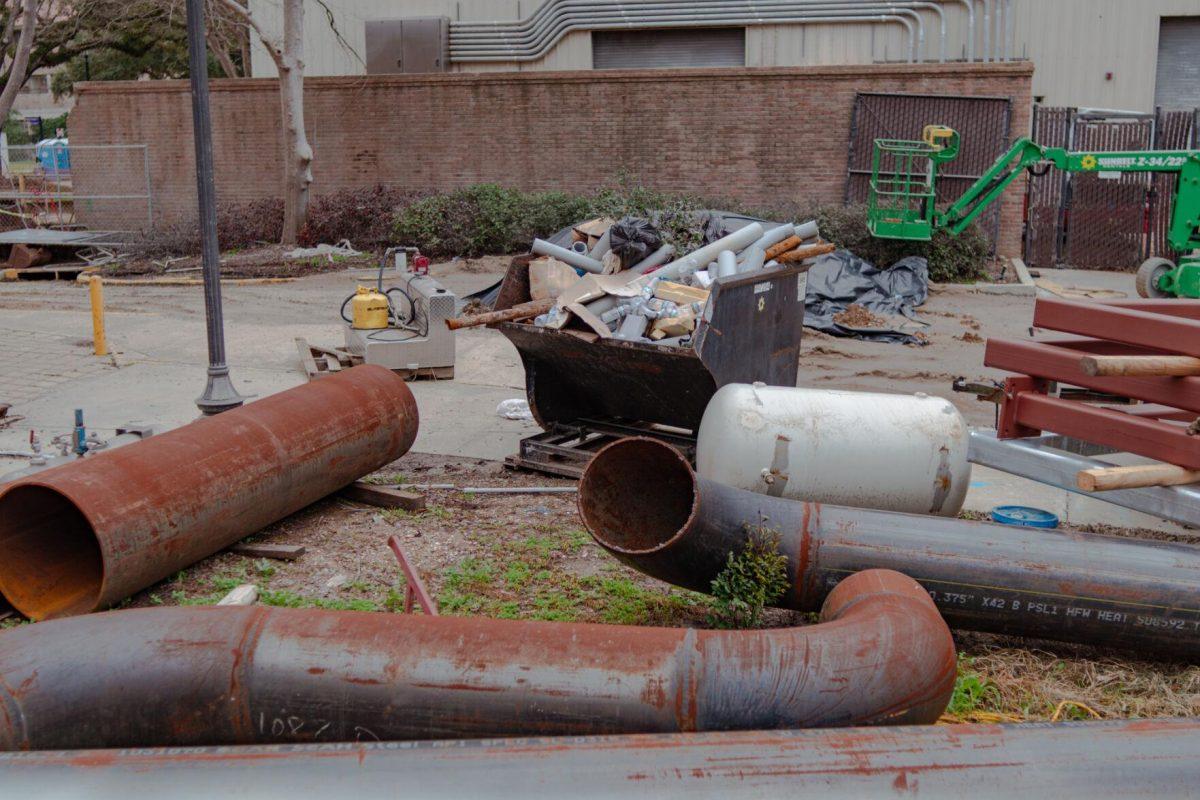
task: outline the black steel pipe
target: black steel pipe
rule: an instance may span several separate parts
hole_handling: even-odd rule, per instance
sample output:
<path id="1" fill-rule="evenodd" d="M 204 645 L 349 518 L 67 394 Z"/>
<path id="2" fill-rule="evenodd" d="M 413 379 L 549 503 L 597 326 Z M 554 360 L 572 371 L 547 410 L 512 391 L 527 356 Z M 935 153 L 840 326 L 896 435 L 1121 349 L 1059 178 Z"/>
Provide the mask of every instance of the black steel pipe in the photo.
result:
<path id="1" fill-rule="evenodd" d="M 134 609 L 44 623 L 0 632 L 0 750 L 464 738 L 492 736 L 664 732 L 935 722 L 953 691 L 957 663 L 949 630 L 924 592 L 910 578 L 884 570 L 852 575 L 831 593 L 822 612 L 825 624 L 792 629 L 717 631 L 266 608 L 202 607 Z"/>
<path id="2" fill-rule="evenodd" d="M 968 521 L 829 506 L 785 500 L 731 488 L 700 478 L 675 449 L 650 438 L 629 438 L 607 446 L 592 459 L 579 485 L 579 510 L 595 540 L 627 564 L 647 574 L 682 587 L 705 592 L 726 563 L 727 554 L 741 550 L 751 527 L 762 526 L 781 532 L 781 552 L 788 557 L 793 587 L 778 605 L 805 611 L 817 608 L 831 587 L 848 574 L 871 568 L 892 569 L 913 577 L 927 589 L 950 627 L 1113 647 L 1191 660 L 1200 659 L 1200 548 L 1185 545 L 977 523 Z"/>
<path id="3" fill-rule="evenodd" d="M 152 797 L 198 800 L 230 795 L 266 800 L 325 797 L 549 800 L 603 798 L 674 800 L 818 797 L 826 800 L 913 796 L 930 800 L 1086 797 L 1090 800 L 1195 797 L 1200 781 L 1200 721 L 1193 719 L 990 726 L 968 725 L 793 731 L 741 732 L 460 741 L 15 753 L 0 753 L 0 784 L 12 798 L 71 797 L 106 800 Z"/>

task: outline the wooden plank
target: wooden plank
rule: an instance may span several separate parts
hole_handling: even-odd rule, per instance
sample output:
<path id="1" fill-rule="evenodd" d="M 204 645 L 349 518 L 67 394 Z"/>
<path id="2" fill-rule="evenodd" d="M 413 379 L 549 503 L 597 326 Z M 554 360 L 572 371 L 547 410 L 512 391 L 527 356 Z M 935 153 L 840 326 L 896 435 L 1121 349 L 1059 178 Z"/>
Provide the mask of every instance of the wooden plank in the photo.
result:
<path id="1" fill-rule="evenodd" d="M 240 555 L 258 558 L 267 558 L 279 560 L 296 560 L 306 553 L 305 546 L 246 543 L 240 543 L 231 547 L 231 552 Z"/>
<path id="2" fill-rule="evenodd" d="M 296 337 L 294 341 L 296 345 L 300 359 L 301 366 L 310 380 L 319 374 L 319 370 L 309 345 L 305 339 L 301 337 Z"/>
<path id="3" fill-rule="evenodd" d="M 1080 369 L 1089 376 L 1172 376 L 1177 377 L 1200 376 L 1200 358 L 1185 356 L 1157 355 L 1143 356 L 1084 356 L 1080 361 Z"/>
<path id="4" fill-rule="evenodd" d="M 247 606 L 252 605 L 257 601 L 258 595 L 258 588 L 253 584 L 243 584 L 236 587 L 226 594 L 222 599 L 217 602 L 217 606 Z"/>
<path id="5" fill-rule="evenodd" d="M 335 355 L 327 354 L 323 357 L 329 372 L 340 372 L 342 367 L 338 358 Z"/>
<path id="6" fill-rule="evenodd" d="M 1200 482 L 1200 472 L 1168 464 L 1153 464 L 1121 467 L 1099 468 L 1080 471 L 1077 475 L 1077 486 L 1084 491 L 1093 492 L 1120 489 L 1128 489 L 1182 485 Z"/>
<path id="7" fill-rule="evenodd" d="M 373 506 L 385 508 L 401 508 L 408 511 L 420 511 L 425 509 L 426 505 L 425 496 L 419 493 L 383 486 L 369 484 L 360 481 L 350 485 L 342 490 L 340 494 L 347 499 Z"/>

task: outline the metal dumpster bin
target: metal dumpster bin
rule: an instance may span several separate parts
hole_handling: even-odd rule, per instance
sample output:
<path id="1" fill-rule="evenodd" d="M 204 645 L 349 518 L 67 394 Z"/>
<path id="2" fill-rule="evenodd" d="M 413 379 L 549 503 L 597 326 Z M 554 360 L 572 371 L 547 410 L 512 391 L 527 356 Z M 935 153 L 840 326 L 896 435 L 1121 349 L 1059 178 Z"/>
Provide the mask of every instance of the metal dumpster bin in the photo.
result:
<path id="1" fill-rule="evenodd" d="M 545 432 L 522 440 L 520 452 L 507 460 L 510 465 L 577 478 L 595 451 L 619 437 L 646 434 L 663 439 L 694 460 L 695 433 L 711 396 L 724 384 L 760 381 L 771 385 L 796 386 L 804 309 L 807 265 L 789 265 L 715 281 L 704 320 L 699 323 L 691 348 L 601 338 L 591 331 L 540 328 L 530 323 L 501 323 L 496 326 L 517 348 L 525 368 L 527 397 L 532 413 Z M 520 256 L 511 263 L 494 306 L 499 311 L 529 300 L 528 265 L 534 256 Z"/>

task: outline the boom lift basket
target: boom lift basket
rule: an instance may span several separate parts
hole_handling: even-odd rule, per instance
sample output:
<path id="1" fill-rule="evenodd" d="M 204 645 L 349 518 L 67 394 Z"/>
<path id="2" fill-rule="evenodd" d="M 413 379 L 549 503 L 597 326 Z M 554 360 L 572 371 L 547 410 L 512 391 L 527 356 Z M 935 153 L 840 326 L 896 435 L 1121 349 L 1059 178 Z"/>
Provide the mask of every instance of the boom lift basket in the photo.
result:
<path id="1" fill-rule="evenodd" d="M 942 152 L 942 148 L 924 141 L 906 140 L 877 140 L 874 144 L 871 179 L 869 189 L 868 226 L 873 236 L 880 238 L 925 241 L 931 240 L 935 205 L 936 163 L 933 156 Z"/>

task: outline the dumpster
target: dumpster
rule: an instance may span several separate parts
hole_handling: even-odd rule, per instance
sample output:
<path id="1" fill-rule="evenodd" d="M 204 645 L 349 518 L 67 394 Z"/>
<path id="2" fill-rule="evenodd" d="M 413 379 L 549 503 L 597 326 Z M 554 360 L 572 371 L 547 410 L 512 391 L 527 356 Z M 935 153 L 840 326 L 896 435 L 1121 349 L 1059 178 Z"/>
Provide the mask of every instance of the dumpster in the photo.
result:
<path id="1" fill-rule="evenodd" d="M 577 478 L 595 452 L 617 438 L 630 435 L 655 436 L 694 460 L 695 435 L 710 397 L 724 384 L 761 382 L 781 386 L 796 386 L 808 265 L 790 264 L 716 280 L 690 346 L 673 346 L 600 337 L 591 331 L 546 328 L 516 321 L 495 325 L 517 348 L 525 368 L 527 397 L 532 413 L 544 432 L 523 440 L 519 452 L 508 459 L 509 465 Z M 530 299 L 529 264 L 533 255 L 514 258 L 500 289 L 494 310 L 506 309 Z"/>

